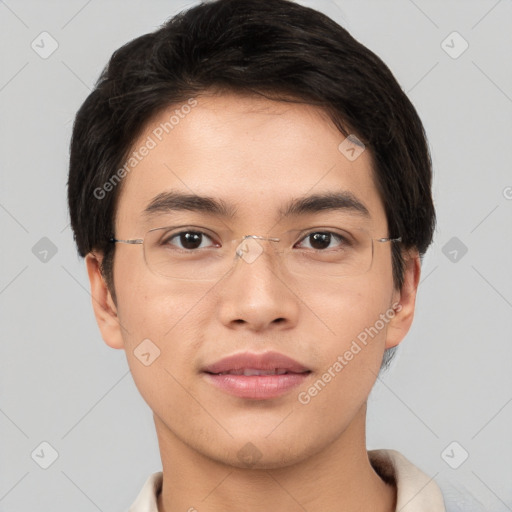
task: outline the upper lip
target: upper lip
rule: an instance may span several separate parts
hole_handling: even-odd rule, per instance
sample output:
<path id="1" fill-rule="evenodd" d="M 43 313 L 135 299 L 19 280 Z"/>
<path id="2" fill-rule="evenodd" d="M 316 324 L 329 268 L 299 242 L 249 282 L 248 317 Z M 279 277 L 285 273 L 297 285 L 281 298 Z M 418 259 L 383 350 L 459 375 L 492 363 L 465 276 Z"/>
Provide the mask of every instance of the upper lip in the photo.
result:
<path id="1" fill-rule="evenodd" d="M 266 370 L 285 370 L 292 373 L 301 373 L 310 371 L 310 370 L 291 358 L 283 354 L 275 352 L 255 353 L 245 352 L 243 353 L 233 354 L 203 368 L 203 372 L 214 374 L 231 371 L 247 369 Z"/>

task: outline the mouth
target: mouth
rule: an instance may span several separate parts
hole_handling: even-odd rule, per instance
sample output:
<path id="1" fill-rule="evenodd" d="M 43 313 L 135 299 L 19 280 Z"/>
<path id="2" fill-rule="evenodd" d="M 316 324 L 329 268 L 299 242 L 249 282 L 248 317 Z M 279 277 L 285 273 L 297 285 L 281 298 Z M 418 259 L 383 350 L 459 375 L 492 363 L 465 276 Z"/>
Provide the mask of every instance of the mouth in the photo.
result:
<path id="1" fill-rule="evenodd" d="M 265 370 L 253 368 L 245 368 L 243 369 L 231 370 L 224 372 L 214 373 L 214 375 L 240 375 L 249 376 L 272 375 L 282 375 L 296 372 L 290 372 L 283 368 L 276 368 L 272 370 Z"/>
<path id="2" fill-rule="evenodd" d="M 256 400 L 261 400 L 279 397 L 304 382 L 312 371 L 289 357 L 276 352 L 269 352 L 257 354 L 247 352 L 232 355 L 205 367 L 202 371 L 208 382 L 220 390 L 237 397 Z"/>

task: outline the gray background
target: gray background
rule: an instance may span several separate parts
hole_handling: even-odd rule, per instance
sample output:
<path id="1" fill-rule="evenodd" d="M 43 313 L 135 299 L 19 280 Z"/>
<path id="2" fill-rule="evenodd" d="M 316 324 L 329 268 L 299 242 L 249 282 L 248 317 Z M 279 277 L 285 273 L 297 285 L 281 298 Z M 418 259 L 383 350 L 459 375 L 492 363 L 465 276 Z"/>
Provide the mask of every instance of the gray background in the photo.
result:
<path id="1" fill-rule="evenodd" d="M 68 150 L 73 117 L 113 51 L 126 42 L 155 28 L 191 2 L 173 0 L 129 1 L 72 0 L 68 1 L 0 0 L 0 151 L 1 167 L 0 190 L 1 254 L 0 298 L 2 337 L 0 348 L 0 511 L 124 511 L 129 507 L 149 474 L 161 468 L 152 415 L 133 383 L 123 352 L 108 348 L 102 340 L 94 320 L 84 263 L 76 256 L 65 202 Z M 327 0 L 303 2 L 330 15 L 387 63 L 418 110 L 430 140 L 435 173 L 434 192 L 439 221 L 434 243 L 424 261 L 415 321 L 390 370 L 381 376 L 369 399 L 368 448 L 396 448 L 440 483 L 448 480 L 460 488 L 466 488 L 490 511 L 512 510 L 512 375 L 511 368 L 512 258 L 511 224 L 512 216 L 512 69 L 509 62 L 512 46 L 512 1 Z M 39 55 L 53 44 L 44 31 L 57 41 L 58 49 L 45 59 Z M 48 442 L 59 456 L 46 470 L 40 466 L 52 462 L 52 450 L 41 442 Z"/>

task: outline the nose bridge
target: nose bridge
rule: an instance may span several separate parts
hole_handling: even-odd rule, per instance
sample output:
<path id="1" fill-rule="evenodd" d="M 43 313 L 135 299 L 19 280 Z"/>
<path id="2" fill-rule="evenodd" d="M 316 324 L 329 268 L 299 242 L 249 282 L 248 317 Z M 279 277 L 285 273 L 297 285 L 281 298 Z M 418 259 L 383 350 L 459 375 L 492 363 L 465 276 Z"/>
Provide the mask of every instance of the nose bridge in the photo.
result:
<path id="1" fill-rule="evenodd" d="M 236 251 L 235 254 L 235 265 L 240 258 L 246 263 L 250 264 L 256 261 L 267 249 L 267 257 L 269 250 L 273 255 L 277 255 L 280 251 L 275 251 L 272 245 L 277 244 L 282 240 L 277 237 L 272 237 L 257 235 L 244 235 L 241 240 L 234 242 L 240 242 L 235 244 Z M 264 242 L 269 242 L 266 244 L 260 242 Z"/>
<path id="2" fill-rule="evenodd" d="M 275 275 L 280 263 L 275 257 L 279 257 L 279 251 L 273 251 L 275 245 L 282 239 L 274 237 L 255 235 L 246 235 L 240 239 L 233 240 L 234 247 L 232 269 L 227 278 L 229 281 L 220 292 L 222 298 L 219 303 L 218 316 L 224 324 L 234 326 L 243 323 L 253 330 L 260 330 L 275 324 L 288 328 L 296 323 L 298 318 L 299 307 L 293 293 L 287 292 L 288 288 L 280 277 Z"/>

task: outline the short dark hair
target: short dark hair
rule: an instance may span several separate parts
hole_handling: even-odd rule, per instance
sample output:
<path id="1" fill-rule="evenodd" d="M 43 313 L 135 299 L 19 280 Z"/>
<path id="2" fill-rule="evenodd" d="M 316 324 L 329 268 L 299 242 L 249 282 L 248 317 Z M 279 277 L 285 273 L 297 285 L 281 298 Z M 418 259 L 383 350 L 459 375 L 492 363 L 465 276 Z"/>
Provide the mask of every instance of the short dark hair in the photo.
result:
<path id="1" fill-rule="evenodd" d="M 363 142 L 373 158 L 374 178 L 386 212 L 390 237 L 402 237 L 402 244 L 393 244 L 392 254 L 394 286 L 400 289 L 403 283 L 404 265 L 402 249 L 416 248 L 422 257 L 432 240 L 435 223 L 435 212 L 431 195 L 432 165 L 427 141 L 422 123 L 415 109 L 384 62 L 326 15 L 288 0 L 218 0 L 198 5 L 171 18 L 158 30 L 135 39 L 115 51 L 92 91 L 77 113 L 72 133 L 68 187 L 68 202 L 72 227 L 79 254 L 83 257 L 93 249 L 103 253 L 102 272 L 115 300 L 112 267 L 115 245 L 108 241 L 114 234 L 116 208 L 121 186 L 98 198 L 97 192 L 122 168 L 136 140 L 152 118 L 165 108 L 209 91 L 232 92 L 261 95 L 279 101 L 292 101 L 321 107 L 344 136 L 354 134 Z M 393 349 L 385 354 L 384 367 L 389 363 Z"/>

